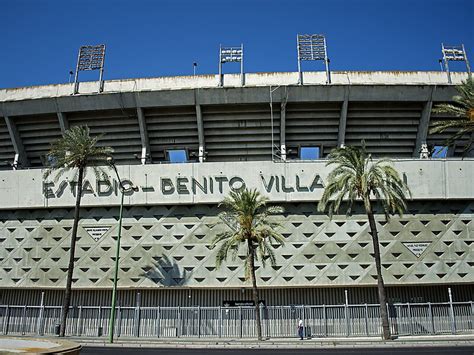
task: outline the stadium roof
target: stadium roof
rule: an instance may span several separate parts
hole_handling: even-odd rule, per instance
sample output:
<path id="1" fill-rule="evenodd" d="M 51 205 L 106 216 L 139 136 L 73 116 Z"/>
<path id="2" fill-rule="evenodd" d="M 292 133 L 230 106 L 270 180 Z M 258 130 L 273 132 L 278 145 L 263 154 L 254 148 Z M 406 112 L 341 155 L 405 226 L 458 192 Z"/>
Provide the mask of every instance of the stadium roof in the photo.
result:
<path id="1" fill-rule="evenodd" d="M 448 85 L 446 73 L 439 71 L 417 71 L 413 72 L 395 71 L 336 71 L 331 73 L 332 81 L 331 86 L 336 85 Z M 104 93 L 131 92 L 190 89 L 203 88 L 218 88 L 218 74 L 215 75 L 178 76 L 170 77 L 144 78 L 113 80 L 105 81 Z M 16 101 L 23 100 L 72 96 L 74 83 L 59 84 L 18 88 L 0 89 L 0 102 Z M 251 73 L 245 74 L 245 87 L 274 86 L 283 86 L 298 85 L 298 72 L 273 72 L 271 73 Z M 305 86 L 314 85 L 326 85 L 326 72 L 304 72 L 304 78 Z M 97 82 L 81 82 L 79 89 L 79 95 L 97 94 Z M 226 74 L 224 78 L 224 87 L 241 87 L 240 74 Z M 452 73 L 452 84 L 457 85 L 467 78 L 467 73 L 461 72 Z"/>

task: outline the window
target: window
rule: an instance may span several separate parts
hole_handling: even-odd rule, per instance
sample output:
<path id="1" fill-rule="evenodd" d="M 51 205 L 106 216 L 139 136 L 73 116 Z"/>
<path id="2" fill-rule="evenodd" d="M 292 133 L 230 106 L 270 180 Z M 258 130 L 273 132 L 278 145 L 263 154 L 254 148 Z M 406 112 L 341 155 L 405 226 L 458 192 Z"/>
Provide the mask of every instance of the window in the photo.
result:
<path id="1" fill-rule="evenodd" d="M 318 146 L 308 146 L 304 147 L 300 147 L 300 159 L 303 160 L 316 160 L 320 158 L 320 147 Z"/>
<path id="2" fill-rule="evenodd" d="M 170 163 L 184 163 L 188 161 L 186 149 L 176 149 L 174 150 L 167 150 L 167 157 Z"/>
<path id="3" fill-rule="evenodd" d="M 446 158 L 447 156 L 448 148 L 447 146 L 435 145 L 433 148 L 431 157 L 434 158 Z"/>

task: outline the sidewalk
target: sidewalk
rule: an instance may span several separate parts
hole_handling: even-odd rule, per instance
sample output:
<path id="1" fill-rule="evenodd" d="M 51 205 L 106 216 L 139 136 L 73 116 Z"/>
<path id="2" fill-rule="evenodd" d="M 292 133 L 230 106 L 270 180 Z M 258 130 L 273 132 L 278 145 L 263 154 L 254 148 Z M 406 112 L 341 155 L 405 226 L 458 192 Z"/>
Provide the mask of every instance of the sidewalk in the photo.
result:
<path id="1" fill-rule="evenodd" d="M 297 338 L 280 338 L 270 339 L 259 342 L 255 339 L 233 339 L 211 338 L 158 338 L 154 339 L 146 338 L 119 338 L 114 340 L 114 343 L 110 344 L 107 338 L 76 338 L 72 337 L 68 339 L 79 343 L 84 346 L 95 347 L 125 347 L 168 348 L 194 348 L 198 349 L 209 348 L 233 348 L 237 349 L 250 348 L 316 348 L 346 348 L 387 347 L 389 348 L 402 347 L 457 346 L 474 346 L 474 334 L 466 334 L 462 335 L 409 336 L 400 337 L 392 341 L 384 341 L 378 338 L 372 337 L 332 338 L 320 338 L 306 339 L 302 341 Z"/>

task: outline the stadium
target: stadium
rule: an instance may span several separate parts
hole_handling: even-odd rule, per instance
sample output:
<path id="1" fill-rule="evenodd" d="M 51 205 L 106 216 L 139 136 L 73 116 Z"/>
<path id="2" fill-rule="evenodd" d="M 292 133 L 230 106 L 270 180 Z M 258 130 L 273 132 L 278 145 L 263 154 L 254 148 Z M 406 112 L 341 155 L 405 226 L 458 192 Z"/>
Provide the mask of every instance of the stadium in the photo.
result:
<path id="1" fill-rule="evenodd" d="M 389 157 L 413 193 L 405 214 L 386 222 L 381 210 L 376 215 L 389 303 L 465 303 L 472 332 L 472 296 L 474 292 L 474 168 L 473 151 L 463 151 L 469 137 L 464 137 L 447 150 L 441 149 L 450 134 L 429 134 L 428 125 L 447 116 L 431 113 L 434 105 L 451 101 L 457 85 L 467 78 L 468 73 L 450 73 L 450 84 L 444 72 L 332 72 L 329 84 L 326 72 L 305 72 L 303 86 L 298 72 L 284 73 L 249 73 L 245 74 L 206 75 L 104 81 L 102 87 L 96 82 L 82 82 L 75 93 L 75 83 L 0 90 L 0 189 L 0 306 L 4 320 L 7 316 L 7 306 L 55 307 L 62 304 L 75 199 L 72 174 L 58 180 L 42 178 L 50 143 L 61 137 L 70 126 L 87 125 L 93 135 L 104 134 L 99 144 L 112 147 L 120 178 L 138 191 L 129 191 L 125 197 L 118 280 L 120 307 L 228 307 L 248 305 L 251 299 L 250 285 L 244 276 L 243 253 L 217 269 L 211 239 L 225 227 L 218 223 L 218 203 L 231 191 L 242 187 L 255 188 L 286 211 L 278 217 L 286 243 L 276 250 L 277 265 L 257 268 L 257 280 L 263 305 L 270 306 L 377 304 L 376 275 L 367 218 L 361 204 L 349 215 L 328 216 L 315 211 L 329 172 L 326 158 L 331 149 L 345 145 L 360 145 L 362 140 L 374 158 Z M 73 306 L 105 307 L 110 305 L 120 204 L 119 182 L 110 169 L 111 187 L 89 173 L 84 186 L 73 282 Z M 425 142 L 430 150 L 447 153 L 425 159 L 419 156 Z"/>

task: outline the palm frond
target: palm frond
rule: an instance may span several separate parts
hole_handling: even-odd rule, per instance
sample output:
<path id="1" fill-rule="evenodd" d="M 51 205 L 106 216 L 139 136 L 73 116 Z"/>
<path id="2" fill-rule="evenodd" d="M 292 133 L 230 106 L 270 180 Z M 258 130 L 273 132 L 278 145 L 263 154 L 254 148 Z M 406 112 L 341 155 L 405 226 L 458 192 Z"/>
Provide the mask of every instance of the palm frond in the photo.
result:
<path id="1" fill-rule="evenodd" d="M 218 246 L 218 250 L 216 256 L 216 264 L 219 268 L 231 252 L 235 256 L 240 246 L 248 246 L 250 242 L 251 247 L 247 247 L 247 257 L 245 261 L 246 278 L 249 274 L 250 253 L 252 254 L 255 261 L 260 261 L 264 267 L 268 259 L 273 264 L 276 260 L 272 249 L 273 244 L 278 245 L 284 243 L 284 237 L 277 231 L 281 226 L 272 216 L 283 213 L 284 209 L 280 206 L 271 206 L 267 205 L 268 199 L 260 194 L 256 189 L 252 190 L 244 189 L 238 191 L 234 191 L 224 198 L 219 205 L 223 210 L 218 216 L 226 231 L 215 236 L 212 241 L 212 247 Z"/>
<path id="2" fill-rule="evenodd" d="M 326 186 L 321 199 L 318 204 L 318 211 L 323 212 L 327 210 L 330 218 L 332 218 L 333 214 L 338 213 L 343 201 L 348 201 L 346 213 L 350 213 L 353 204 L 356 200 L 373 195 L 381 204 L 388 219 L 391 214 L 402 214 L 406 207 L 406 197 L 411 195 L 408 187 L 398 173 L 393 167 L 390 160 L 386 159 L 381 159 L 377 161 L 372 160 L 371 156 L 366 151 L 363 143 L 362 147 L 346 146 L 348 147 L 334 149 L 330 154 L 327 166 L 335 165 L 334 169 L 328 175 Z"/>
<path id="3" fill-rule="evenodd" d="M 90 134 L 90 129 L 86 126 L 75 126 L 66 131 L 63 137 L 57 140 L 51 144 L 50 150 L 47 155 L 47 160 L 50 164 L 45 171 L 43 175 L 44 179 L 48 178 L 54 172 L 56 181 L 64 174 L 69 172 L 74 169 L 75 173 L 74 176 L 77 176 L 77 168 L 83 168 L 87 174 L 87 167 L 93 167 L 93 171 L 96 178 L 103 179 L 108 179 L 107 175 L 101 167 L 107 166 L 106 162 L 113 152 L 112 148 L 98 145 L 98 141 L 102 137 L 101 135 L 93 137 Z"/>
<path id="4" fill-rule="evenodd" d="M 433 110 L 434 113 L 447 113 L 453 116 L 460 117 L 464 117 L 466 114 L 466 108 L 453 105 L 454 104 L 438 104 Z"/>
<path id="5" fill-rule="evenodd" d="M 212 247 L 215 247 L 218 243 L 222 242 L 218 249 L 216 256 L 216 266 L 220 267 L 223 262 L 227 260 L 230 251 L 233 257 L 237 254 L 240 242 L 242 238 L 240 234 L 232 232 L 225 232 L 215 237 L 212 243 Z"/>
<path id="6" fill-rule="evenodd" d="M 470 77 L 460 85 L 456 87 L 459 95 L 453 96 L 453 103 L 449 103 L 439 104 L 434 107 L 432 111 L 436 113 L 443 113 L 459 118 L 457 119 L 446 119 L 431 123 L 429 133 L 431 134 L 442 133 L 449 129 L 455 129 L 458 131 L 452 135 L 446 140 L 445 144 L 449 146 L 454 144 L 454 142 L 464 136 L 465 133 L 474 133 L 474 80 Z M 465 148 L 466 152 L 472 144 L 472 140 Z"/>

